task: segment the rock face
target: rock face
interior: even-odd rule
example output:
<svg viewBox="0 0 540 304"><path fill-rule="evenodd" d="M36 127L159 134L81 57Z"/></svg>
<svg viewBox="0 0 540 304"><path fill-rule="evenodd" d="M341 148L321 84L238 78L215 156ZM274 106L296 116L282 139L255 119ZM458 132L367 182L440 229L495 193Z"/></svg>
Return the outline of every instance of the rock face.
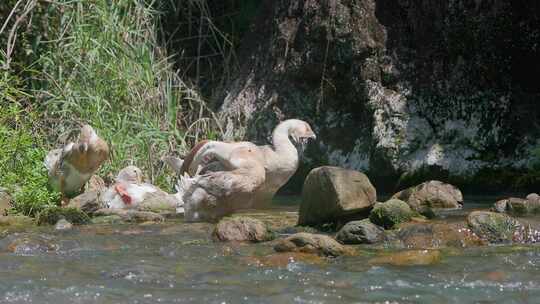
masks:
<svg viewBox="0 0 540 304"><path fill-rule="evenodd" d="M428 216L433 215L435 209L452 209L461 208L463 201L463 197L461 191L452 185L438 181L428 181L416 186L408 188L393 195L392 198L398 199L404 201L414 210L424 215Z"/></svg>
<svg viewBox="0 0 540 304"><path fill-rule="evenodd" d="M353 221L348 223L339 230L335 238L340 242L344 244L369 244L378 243L384 241L385 237L384 230L380 227L370 222L369 219L359 220L361 221Z"/></svg>
<svg viewBox="0 0 540 304"><path fill-rule="evenodd" d="M468 225L475 234L491 243L506 243L515 241L520 239L524 227L516 220L507 215L499 213L483 211L475 211L470 213L467 219Z"/></svg>
<svg viewBox="0 0 540 304"><path fill-rule="evenodd" d="M371 179L396 181L402 172L414 172L425 167L437 167L450 174L475 173L494 164L520 167L519 161L532 155L534 133L538 128L522 121L537 121L540 116L540 108L533 106L539 92L529 79L522 82L531 84L522 100L511 98L511 51L499 44L514 37L509 3L504 1L405 1L371 0L352 1L288 0L267 2L261 6L252 31L246 34L240 46L239 57L245 59L217 102L221 105L220 111L230 118L228 133L241 137L262 140L270 133L277 120L292 117L304 119L316 128L319 144L307 151L308 167L324 163L370 172ZM521 43L535 45L533 32L524 25ZM538 13L536 8L530 14L532 19ZM523 45L522 50L534 49Z"/></svg>
<svg viewBox="0 0 540 304"><path fill-rule="evenodd" d="M334 167L324 166L312 170L305 180L302 192L302 200L299 211L298 225L319 225L330 222L334 222L352 215L366 213L376 201L376 191L365 174L357 171Z"/></svg>
<svg viewBox="0 0 540 304"><path fill-rule="evenodd" d="M326 256L338 256L351 253L352 252L332 238L326 235L305 233L297 233L279 241L273 248L278 252L298 252L311 253Z"/></svg>
<svg viewBox="0 0 540 304"><path fill-rule="evenodd" d="M388 201L383 203L377 203L374 207L370 214L369 219L375 224L384 227L385 229L389 229L393 228L400 223L409 221L415 214L411 209L408 204L400 200L396 199L392 199Z"/></svg>
<svg viewBox="0 0 540 304"><path fill-rule="evenodd" d="M234 217L230 218L224 218L217 224L213 233L213 237L219 241L231 241L254 242L261 242L271 240L273 236L264 223L259 220L247 217Z"/></svg>
<svg viewBox="0 0 540 304"><path fill-rule="evenodd" d="M536 214L540 213L540 197L535 193L527 195L526 199L511 197L506 199L500 200L495 203L493 207L494 211L502 213L509 213L515 216Z"/></svg>

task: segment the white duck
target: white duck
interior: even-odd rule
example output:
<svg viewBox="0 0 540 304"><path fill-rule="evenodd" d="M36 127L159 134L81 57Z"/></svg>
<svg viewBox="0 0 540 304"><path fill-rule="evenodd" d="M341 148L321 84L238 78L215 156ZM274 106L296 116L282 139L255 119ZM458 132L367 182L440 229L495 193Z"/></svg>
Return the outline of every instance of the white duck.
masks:
<svg viewBox="0 0 540 304"><path fill-rule="evenodd" d="M315 134L307 122L296 119L290 119L280 123L273 131L273 146L258 146L250 142L233 142L203 141L197 144L186 157L179 172L182 176L178 187L179 195L184 203L186 221L210 221L215 220L238 209L246 208L259 207L270 201L279 188L285 184L298 168L299 160L298 151L291 141L290 136L295 142L304 144L309 138L315 138ZM174 160L173 167L180 164L179 160ZM171 163L171 158L167 158L167 162Z"/></svg>
<svg viewBox="0 0 540 304"><path fill-rule="evenodd" d="M77 143L70 142L62 148L50 151L44 160L44 164L48 170L49 182L53 188L61 192L63 204L67 203L68 199L80 193L85 184L109 156L109 149L107 143L97 135L93 128L89 125L84 125L81 129L81 133Z"/></svg>
<svg viewBox="0 0 540 304"><path fill-rule="evenodd" d="M108 188L101 196L101 200L105 203L108 208L117 209L134 209L143 210L151 208L169 209L174 210L177 206L179 202L174 196L163 191L157 187L151 184L143 182L143 175L141 170L135 166L128 166L121 170L115 179L115 183Z"/></svg>

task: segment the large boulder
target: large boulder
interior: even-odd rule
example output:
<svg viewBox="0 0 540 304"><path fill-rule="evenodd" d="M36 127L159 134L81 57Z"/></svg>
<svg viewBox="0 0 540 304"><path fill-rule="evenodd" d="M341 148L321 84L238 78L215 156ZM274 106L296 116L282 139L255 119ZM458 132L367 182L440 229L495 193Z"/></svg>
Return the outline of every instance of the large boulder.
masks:
<svg viewBox="0 0 540 304"><path fill-rule="evenodd" d="M219 241L236 241L259 242L267 241L272 239L273 235L262 221L247 217L231 217L222 219L216 226L213 233L214 238Z"/></svg>
<svg viewBox="0 0 540 304"><path fill-rule="evenodd" d="M350 250L329 236L320 234L302 233L297 233L279 241L273 248L278 252L298 252L311 253L326 256L338 256L351 253Z"/></svg>
<svg viewBox="0 0 540 304"><path fill-rule="evenodd" d="M524 229L522 224L508 215L499 213L484 211L474 211L469 214L467 218L467 222L472 231L481 238L486 240L491 243L507 243L517 241L521 241L521 237Z"/></svg>
<svg viewBox="0 0 540 304"><path fill-rule="evenodd" d="M385 229L389 229L393 228L397 225L404 222L410 221L413 216L416 215L411 209L408 204L400 200L396 199L391 199L386 202L382 203L377 203L374 207L369 216L369 219L375 224L384 227Z"/></svg>
<svg viewBox="0 0 540 304"><path fill-rule="evenodd" d="M320 225L326 223L338 221L345 218L360 214L366 214L376 202L376 191L366 175L360 172L336 167L324 166L313 169L305 180L302 192L302 201L300 206L298 224L301 225Z"/></svg>
<svg viewBox="0 0 540 304"><path fill-rule="evenodd" d="M343 226L338 232L335 238L340 242L344 244L371 244L378 243L384 241L385 237L385 232L381 227L374 224L368 219L363 219L365 220L352 221Z"/></svg>
<svg viewBox="0 0 540 304"><path fill-rule="evenodd" d="M452 209L461 208L463 201L463 197L461 191L454 186L449 184L434 180L432 180L413 187L408 188L393 195L392 198L398 199L404 201L414 210L424 215L429 216L434 215L434 210L441 209Z"/></svg>

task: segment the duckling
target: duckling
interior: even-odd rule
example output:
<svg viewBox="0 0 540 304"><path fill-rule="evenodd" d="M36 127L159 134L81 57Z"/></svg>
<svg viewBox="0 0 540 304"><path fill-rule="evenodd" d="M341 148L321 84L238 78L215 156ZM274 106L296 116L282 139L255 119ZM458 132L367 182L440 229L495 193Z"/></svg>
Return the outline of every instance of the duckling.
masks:
<svg viewBox="0 0 540 304"><path fill-rule="evenodd" d="M109 147L105 140L99 137L93 128L89 125L84 125L81 129L81 133L77 143L70 142L62 148L51 150L44 160L44 164L48 171L49 183L53 188L61 193L63 206L69 202L69 199L81 193L85 184L99 168L109 157Z"/></svg>

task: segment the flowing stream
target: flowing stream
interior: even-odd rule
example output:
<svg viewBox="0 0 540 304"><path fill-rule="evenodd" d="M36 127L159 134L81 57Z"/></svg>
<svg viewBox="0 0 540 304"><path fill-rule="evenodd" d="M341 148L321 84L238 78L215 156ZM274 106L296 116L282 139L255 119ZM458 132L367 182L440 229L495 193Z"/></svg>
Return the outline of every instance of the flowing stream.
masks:
<svg viewBox="0 0 540 304"><path fill-rule="evenodd" d="M269 244L243 244L215 243L211 239L212 224L188 224L176 220L160 224L89 225L76 227L71 231L57 232L51 227L39 227L17 232L0 230L0 303L285 303L540 303L540 247L535 245L493 246L441 249L441 261L430 265L412 266L377 265L370 262L382 249L358 246L358 256L330 259L316 258L297 261L276 255ZM264 213L275 218L294 217L297 207L280 201L279 207ZM17 238L33 240L26 250L11 252L5 248ZM466 209L488 207L468 200ZM450 216L459 218L469 210L464 210Z"/></svg>

